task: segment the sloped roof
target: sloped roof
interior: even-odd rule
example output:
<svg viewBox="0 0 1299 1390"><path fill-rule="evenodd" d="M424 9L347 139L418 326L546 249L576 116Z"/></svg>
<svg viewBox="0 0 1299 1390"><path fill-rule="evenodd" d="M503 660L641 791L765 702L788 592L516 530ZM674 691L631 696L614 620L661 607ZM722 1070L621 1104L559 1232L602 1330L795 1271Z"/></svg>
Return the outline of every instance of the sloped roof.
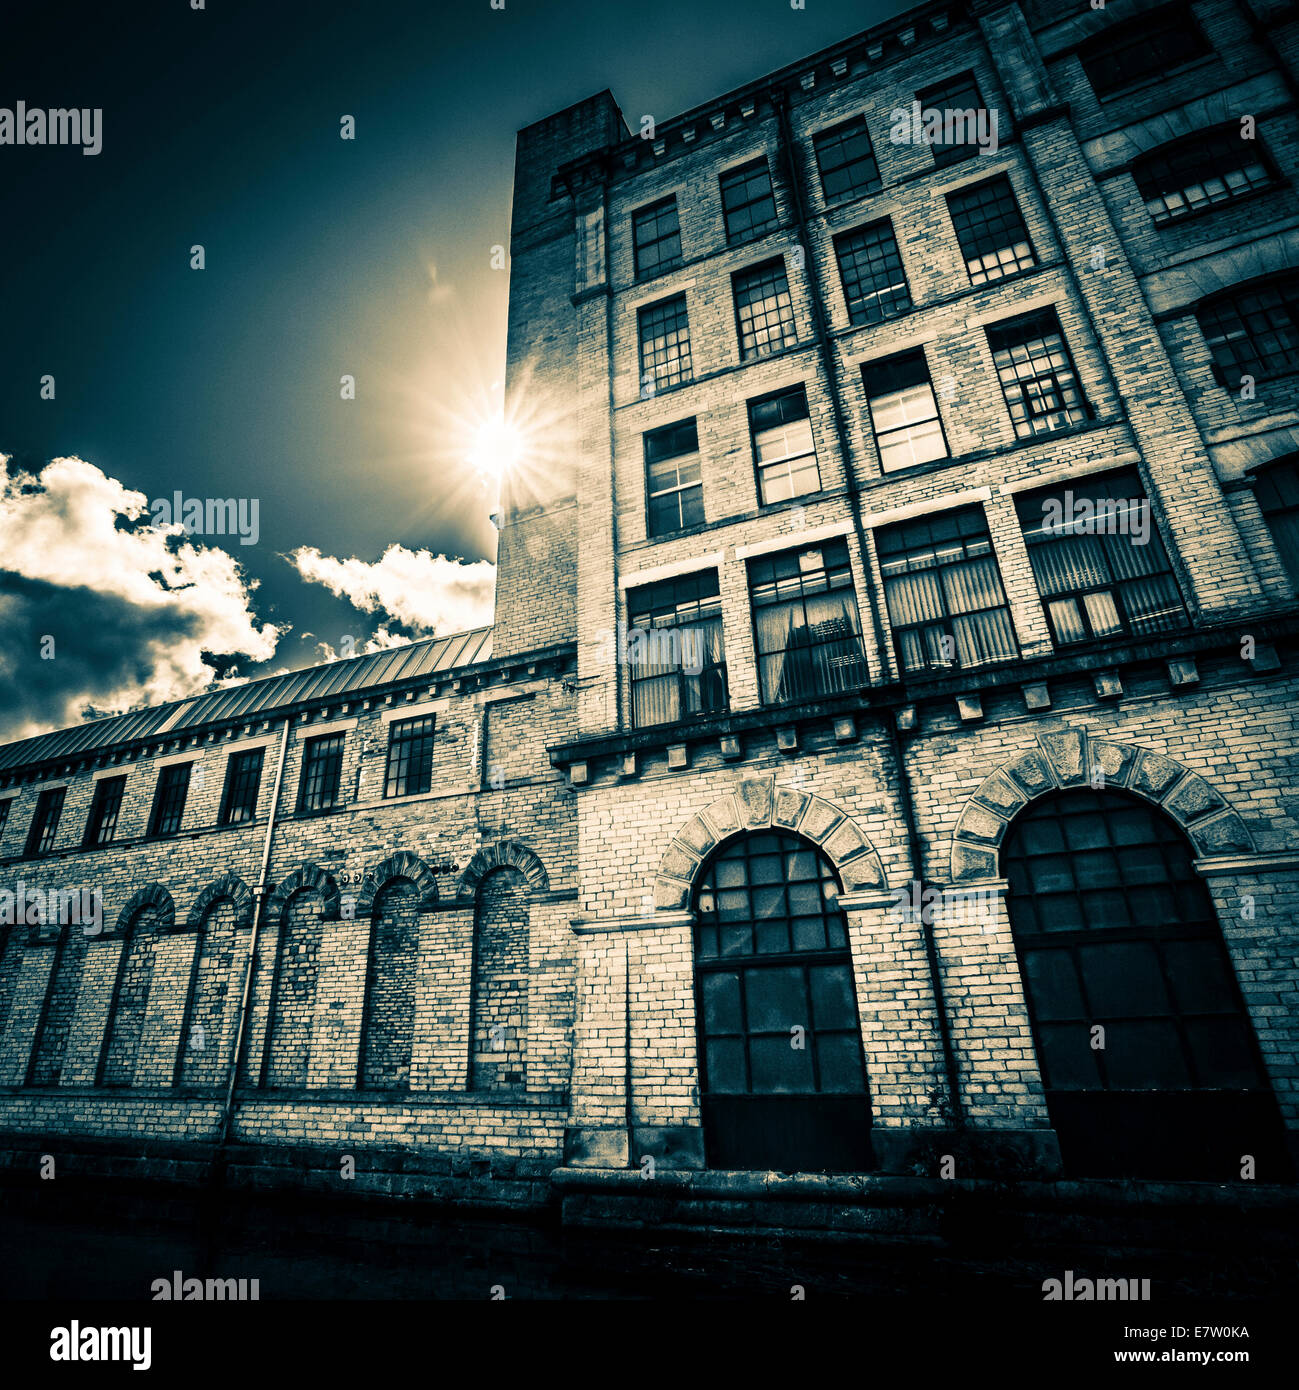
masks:
<svg viewBox="0 0 1299 1390"><path fill-rule="evenodd" d="M0 746L0 770L85 755L98 749L138 739L166 735L212 723L259 718L272 711L310 700L354 695L366 689L447 672L491 658L491 626L460 633L427 639L358 657L326 663L215 690L188 699L96 720Z"/></svg>

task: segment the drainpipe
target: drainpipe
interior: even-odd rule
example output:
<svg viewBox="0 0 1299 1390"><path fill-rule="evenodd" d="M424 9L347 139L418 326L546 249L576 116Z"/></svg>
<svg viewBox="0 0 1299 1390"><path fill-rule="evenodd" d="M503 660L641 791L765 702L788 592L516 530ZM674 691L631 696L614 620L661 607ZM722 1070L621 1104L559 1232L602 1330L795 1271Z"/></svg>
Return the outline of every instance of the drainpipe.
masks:
<svg viewBox="0 0 1299 1390"><path fill-rule="evenodd" d="M916 821L910 780L906 767L902 740L894 719L889 717L888 724L893 762L898 772L897 789L907 835L908 851L913 880L919 885L921 897L921 928L934 998L945 1073L953 1121L958 1129L965 1126L965 1116L957 1063L943 987L940 962L933 930L932 913L923 903L926 884L923 872L923 855Z"/></svg>
<svg viewBox="0 0 1299 1390"><path fill-rule="evenodd" d="M808 231L800 174L797 167L784 90L776 87L768 94L776 113L781 159L793 200L799 241L804 251L804 264L809 284L813 326L823 370L829 391L835 428L852 517L864 575L867 580L868 605L883 681L888 682L891 662L885 639L874 586L869 583L868 560L870 552L861 515L860 495L849 445L847 428L840 397L836 365L823 310L823 288Z"/></svg>
<svg viewBox="0 0 1299 1390"><path fill-rule="evenodd" d="M218 1150L223 1151L228 1142L232 1122L234 1090L244 1048L252 986L256 968L259 936L268 888L268 873L276 816L280 799L291 718L286 717L282 729L279 756L257 883L254 889L254 907L246 967L222 1116L218 1133Z"/></svg>
<svg viewBox="0 0 1299 1390"><path fill-rule="evenodd" d="M889 679L892 656L885 640L876 592L868 568L870 551L862 519L860 493L856 479L839 391L836 364L823 312L823 290L807 227L805 208L784 90L774 88L769 95L777 115L780 152L793 200L800 241L804 246L814 329L830 396L852 517L868 591L868 604L884 683ZM922 905L921 925L936 1012L953 1123L959 1128L965 1124L958 1069L946 1007L939 960L931 920ZM913 798L900 737L893 715L885 712L892 760L896 773L898 797L906 831L909 863L913 880L920 886L922 904L925 887L922 850L916 823Z"/></svg>

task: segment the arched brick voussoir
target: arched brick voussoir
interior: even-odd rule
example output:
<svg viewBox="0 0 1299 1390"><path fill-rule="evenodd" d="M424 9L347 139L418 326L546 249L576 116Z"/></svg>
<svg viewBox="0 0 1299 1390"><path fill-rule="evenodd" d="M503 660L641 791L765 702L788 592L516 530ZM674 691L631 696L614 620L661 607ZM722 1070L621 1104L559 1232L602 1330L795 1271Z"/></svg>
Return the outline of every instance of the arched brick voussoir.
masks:
<svg viewBox="0 0 1299 1390"><path fill-rule="evenodd" d="M1177 822L1203 854L1254 851L1251 832L1222 795L1206 781L1175 760L1141 747L1088 736L1085 730L1066 728L1041 732L1037 748L1020 754L989 775L963 807L953 835L950 865L951 882L999 877L999 848L1012 819L1033 800L1057 788L1097 786L1122 788L1159 806Z"/></svg>
<svg viewBox="0 0 1299 1390"><path fill-rule="evenodd" d="M355 914L359 917L373 914L376 899L387 885L398 880L404 880L413 884L419 895L418 909L423 911L435 909L438 904L438 893L435 875L426 862L419 856L409 851L399 851L368 871L356 899Z"/></svg>
<svg viewBox="0 0 1299 1390"><path fill-rule="evenodd" d="M222 900L228 900L234 909L235 927L243 928L251 925L254 907L253 894L245 882L237 875L227 872L205 887L195 900L186 919L186 927L193 929L200 928L214 907Z"/></svg>
<svg viewBox="0 0 1299 1390"><path fill-rule="evenodd" d="M332 874L312 863L308 863L291 873L279 884L271 895L268 906L269 920L280 921L289 902L294 896L303 891L315 892L320 902L320 914L323 920L337 920L340 912L338 887Z"/></svg>
<svg viewBox="0 0 1299 1390"><path fill-rule="evenodd" d="M817 844L833 863L847 892L884 886L885 880L880 856L859 826L839 808L822 798L777 784L774 775L742 779L734 792L717 798L699 814L690 817L676 832L662 858L655 881L654 904L657 911L678 911L688 906L691 887L703 863L714 850L737 835L755 830L792 831Z"/></svg>
<svg viewBox="0 0 1299 1390"><path fill-rule="evenodd" d="M157 931L171 931L175 925L175 908L171 893L162 885L155 882L142 887L131 897L119 913L114 930L119 934L127 933L141 913L151 910L157 913Z"/></svg>
<svg viewBox="0 0 1299 1390"><path fill-rule="evenodd" d="M512 840L502 840L480 850L465 868L457 887L457 902L466 903L474 902L481 880L496 868L512 867L522 872L534 892L549 892L549 876L541 859L525 844Z"/></svg>

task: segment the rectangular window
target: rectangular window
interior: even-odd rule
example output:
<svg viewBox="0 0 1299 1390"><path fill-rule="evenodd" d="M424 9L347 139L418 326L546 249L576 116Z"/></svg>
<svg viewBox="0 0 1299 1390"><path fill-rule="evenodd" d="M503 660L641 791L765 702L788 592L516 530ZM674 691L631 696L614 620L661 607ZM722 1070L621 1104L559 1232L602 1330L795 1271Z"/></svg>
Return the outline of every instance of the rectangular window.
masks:
<svg viewBox="0 0 1299 1390"><path fill-rule="evenodd" d="M733 244L751 239L777 227L779 219L765 156L720 176L721 199L728 241Z"/></svg>
<svg viewBox="0 0 1299 1390"><path fill-rule="evenodd" d="M48 788L41 792L27 839L24 852L28 856L44 855L53 849L66 793L66 787Z"/></svg>
<svg viewBox="0 0 1299 1390"><path fill-rule="evenodd" d="M923 350L918 349L863 367L863 379L881 469L887 472L948 457L948 450Z"/></svg>
<svg viewBox="0 0 1299 1390"><path fill-rule="evenodd" d="M1033 267L1037 261L1008 176L1001 176L949 194L946 201L972 286L983 285Z"/></svg>
<svg viewBox="0 0 1299 1390"><path fill-rule="evenodd" d="M1016 435L1022 438L1066 428L1086 421L1091 413L1083 395L1054 310L1050 309L987 328L987 337Z"/></svg>
<svg viewBox="0 0 1299 1390"><path fill-rule="evenodd" d="M1291 276L1228 292L1202 304L1196 316L1214 358L1218 381L1236 390L1243 375L1263 379L1299 370L1299 276Z"/></svg>
<svg viewBox="0 0 1299 1390"><path fill-rule="evenodd" d="M783 259L777 259L733 276L733 286L741 360L749 360L772 354L796 342L796 331L791 298Z"/></svg>
<svg viewBox="0 0 1299 1390"><path fill-rule="evenodd" d="M846 541L838 537L817 546L748 560L748 574L754 617L762 703L774 704L856 690L869 683Z"/></svg>
<svg viewBox="0 0 1299 1390"><path fill-rule="evenodd" d="M12 797L0 802L0 835L2 835L7 824L14 798Z"/></svg>
<svg viewBox="0 0 1299 1390"><path fill-rule="evenodd" d="M392 723L390 733L385 779L384 798L390 798L425 793L430 790L433 758L434 716L428 715Z"/></svg>
<svg viewBox="0 0 1299 1390"><path fill-rule="evenodd" d="M1036 581L1056 643L1062 645L1124 634L1143 635L1185 627L1186 612L1139 477L1131 471L1098 479L1080 479L1076 486L1043 490L1017 498L1017 509Z"/></svg>
<svg viewBox="0 0 1299 1390"><path fill-rule="evenodd" d="M889 616L901 668L906 673L958 666L965 669L1018 656L1018 648L983 508L973 506L884 527L876 533L876 545Z"/></svg>
<svg viewBox="0 0 1299 1390"><path fill-rule="evenodd" d="M748 407L758 479L760 503L764 506L819 491L821 486L805 390L801 385L751 403Z"/></svg>
<svg viewBox="0 0 1299 1390"><path fill-rule="evenodd" d="M864 119L860 116L813 136L813 146L822 184L826 204L871 193L880 190L881 180Z"/></svg>
<svg viewBox="0 0 1299 1390"><path fill-rule="evenodd" d="M908 284L890 220L884 219L876 223L835 237L834 241L850 322L856 326L873 323L907 311L911 306Z"/></svg>
<svg viewBox="0 0 1299 1390"><path fill-rule="evenodd" d="M631 590L628 595L628 628L626 652L631 681L633 719L636 728L650 727L727 709L726 670L723 643L722 616L717 571L702 571Z"/></svg>
<svg viewBox="0 0 1299 1390"><path fill-rule="evenodd" d="M257 748L230 756L228 761L219 823L223 825L243 823L255 819L260 782L264 759L264 748Z"/></svg>
<svg viewBox="0 0 1299 1390"><path fill-rule="evenodd" d="M299 799L299 810L303 812L317 812L333 809L341 803L340 789L341 771L345 737L342 732L315 737L306 743L303 756L303 766Z"/></svg>
<svg viewBox="0 0 1299 1390"><path fill-rule="evenodd" d="M986 108L972 73L967 72L920 91L916 95L923 113L936 112L941 119L941 138L933 142L930 147L935 165L941 167L960 162L979 153L978 132L980 124L979 116ZM988 131L991 126L991 116L984 115L982 123Z"/></svg>
<svg viewBox="0 0 1299 1390"><path fill-rule="evenodd" d="M149 834L155 836L169 836L178 833L181 827L193 763L186 763L168 765L160 770L151 816Z"/></svg>
<svg viewBox="0 0 1299 1390"><path fill-rule="evenodd" d="M1233 124L1206 131L1158 150L1133 166L1133 177L1155 224L1161 225L1271 185L1275 180L1256 139L1243 139L1240 125Z"/></svg>
<svg viewBox="0 0 1299 1390"><path fill-rule="evenodd" d="M644 278L682 264L682 250L676 196L670 196L649 207L636 211L632 216L635 269L637 278Z"/></svg>
<svg viewBox="0 0 1299 1390"><path fill-rule="evenodd" d="M654 537L702 524L704 518L701 466L695 419L690 419L648 433L644 436L648 506L648 535Z"/></svg>
<svg viewBox="0 0 1299 1390"><path fill-rule="evenodd" d="M82 844L88 847L109 843L114 839L126 782L126 775L100 779L96 784L92 804Z"/></svg>
<svg viewBox="0 0 1299 1390"><path fill-rule="evenodd" d="M1079 59L1096 95L1103 97L1140 82L1161 76L1208 53L1211 49L1186 5L1174 4L1144 12L1131 20L1112 25L1084 43L1077 50Z"/></svg>
<svg viewBox="0 0 1299 1390"><path fill-rule="evenodd" d="M638 314L642 396L653 395L656 389L680 384L691 377L691 354L686 299L683 294L641 309Z"/></svg>

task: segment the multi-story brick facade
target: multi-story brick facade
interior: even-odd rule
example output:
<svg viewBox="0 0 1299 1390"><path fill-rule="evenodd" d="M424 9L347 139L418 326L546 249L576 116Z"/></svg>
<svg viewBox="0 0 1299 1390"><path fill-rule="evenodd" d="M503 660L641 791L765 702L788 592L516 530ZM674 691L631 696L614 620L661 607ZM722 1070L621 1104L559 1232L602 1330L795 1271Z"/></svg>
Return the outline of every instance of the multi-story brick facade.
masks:
<svg viewBox="0 0 1299 1390"><path fill-rule="evenodd" d="M1299 222L1298 21L1269 0L1025 2L924 7L670 121L627 123L606 92L520 132L513 218L508 390L529 445L505 487L495 630L365 659L13 745L3 753L5 887L100 889L104 931L11 928L0 964L0 1126L11 1131L409 1148L590 1167L873 1170L1284 1179L1299 1118L1295 951L1299 906ZM396 728L432 716L426 790L392 781ZM264 749L254 804L227 825L234 754ZM112 837L87 845L95 788L124 775ZM927 113L969 112L978 143L916 139ZM166 768L190 767L180 821L168 820Z"/></svg>

